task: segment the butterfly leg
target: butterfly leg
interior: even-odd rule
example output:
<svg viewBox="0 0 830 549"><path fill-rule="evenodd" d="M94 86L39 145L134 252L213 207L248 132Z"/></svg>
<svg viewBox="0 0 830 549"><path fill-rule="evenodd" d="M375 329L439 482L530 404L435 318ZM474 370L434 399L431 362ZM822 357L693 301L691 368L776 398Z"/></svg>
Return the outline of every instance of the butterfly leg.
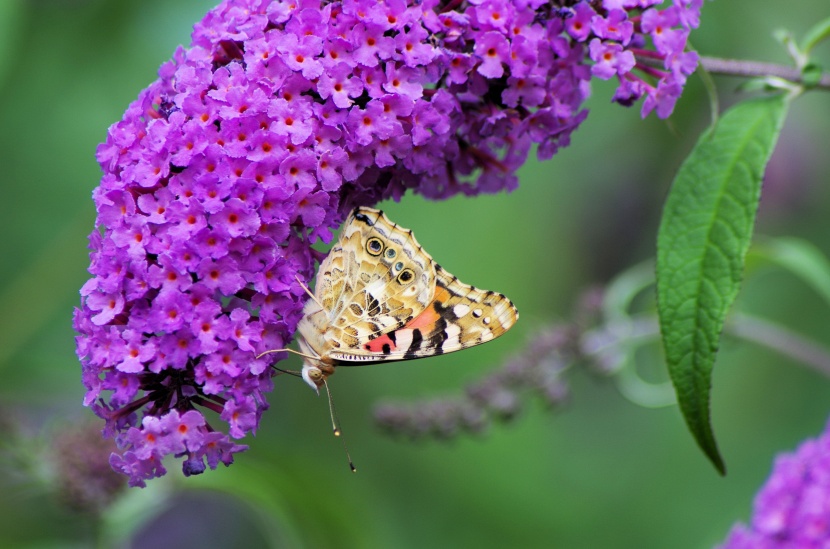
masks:
<svg viewBox="0 0 830 549"><path fill-rule="evenodd" d="M302 375L300 371L288 370L282 369L275 366L271 367L278 372L275 376L277 375L284 374L288 374L297 377L302 377Z"/></svg>
<svg viewBox="0 0 830 549"><path fill-rule="evenodd" d="M303 289L315 303L319 306L321 310L325 310L322 304L319 300L302 281L297 275L295 278Z"/></svg>
<svg viewBox="0 0 830 549"><path fill-rule="evenodd" d="M281 352L288 352L308 359L315 360L319 360L319 357L315 357L292 349L286 348L281 349L273 349L265 351L256 356L257 360L258 359L267 354Z"/></svg>
<svg viewBox="0 0 830 549"><path fill-rule="evenodd" d="M295 354L307 359L315 360L317 358L310 355L300 352L296 351L292 349L285 348L283 349L274 349L265 351L256 356L257 360L258 359L267 354L279 352L287 352ZM299 371L288 370L282 369L272 365L271 367L281 373L292 375L298 377L302 377L302 373Z"/></svg>

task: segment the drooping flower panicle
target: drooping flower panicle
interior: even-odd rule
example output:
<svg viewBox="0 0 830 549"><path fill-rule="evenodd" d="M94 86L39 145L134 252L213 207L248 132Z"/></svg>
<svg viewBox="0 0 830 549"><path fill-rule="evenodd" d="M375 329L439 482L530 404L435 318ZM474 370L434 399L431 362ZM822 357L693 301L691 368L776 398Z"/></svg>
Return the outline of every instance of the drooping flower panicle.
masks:
<svg viewBox="0 0 830 549"><path fill-rule="evenodd" d="M522 353L510 359L500 368L467 385L465 395L424 400L407 404L400 404L391 402L377 406L374 411L375 422L389 434L414 439L430 438L449 439L467 433L477 434L483 431L495 420L510 421L522 411L524 394L534 394L541 397L544 403L552 409L560 407L568 398L569 388L563 375L577 357L572 350L575 331L567 324L540 329Z"/></svg>
<svg viewBox="0 0 830 549"><path fill-rule="evenodd" d="M138 485L165 472L161 459L169 453L183 458L185 475L231 461L245 446L234 443L257 427L273 382L267 361L255 359L258 352L285 347L291 339L306 296L302 287L313 275L316 256L310 244L331 239L331 232L353 206L401 197L408 188L432 198L514 189L517 171L536 142L540 158L551 157L585 118L590 76L620 79L615 100L628 105L646 94L643 110L668 116L697 57L683 51L689 30L696 25L700 0L676 0L662 11L652 1L426 0L339 0L225 0L195 26L190 48L180 48L111 130L96 154L105 174L93 195L99 216L90 238L92 278L81 288L82 304L74 319L88 405L107 421L106 434L116 437L121 449L110 462Z"/></svg>

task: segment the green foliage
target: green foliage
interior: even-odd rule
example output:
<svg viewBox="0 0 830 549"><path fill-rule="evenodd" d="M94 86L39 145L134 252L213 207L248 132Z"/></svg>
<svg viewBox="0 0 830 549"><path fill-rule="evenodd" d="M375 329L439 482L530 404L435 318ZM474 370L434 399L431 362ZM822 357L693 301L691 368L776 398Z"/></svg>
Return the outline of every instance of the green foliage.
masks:
<svg viewBox="0 0 830 549"><path fill-rule="evenodd" d="M716 126L705 132L678 172L665 205L657 243L657 280L660 323L667 363L683 415L699 445L721 474L725 474L725 465L718 449L711 425L709 408L712 370L725 318L738 291L742 277L744 260L752 235L764 171L781 129L789 101L780 96L751 100L737 105L722 116Z"/></svg>
<svg viewBox="0 0 830 549"><path fill-rule="evenodd" d="M830 261L819 248L807 241L799 238L784 237L766 239L752 246L747 257L747 271L762 262L771 263L785 269L800 278L822 297L827 305L830 305Z"/></svg>
<svg viewBox="0 0 830 549"><path fill-rule="evenodd" d="M809 55L813 48L821 42L830 38L830 18L826 18L817 23L809 30L807 32L801 44L801 50L805 55Z"/></svg>
<svg viewBox="0 0 830 549"><path fill-rule="evenodd" d="M8 68L11 64L16 43L20 40L19 27L19 22L22 17L22 0L6 0L0 3L0 88L7 77Z"/></svg>

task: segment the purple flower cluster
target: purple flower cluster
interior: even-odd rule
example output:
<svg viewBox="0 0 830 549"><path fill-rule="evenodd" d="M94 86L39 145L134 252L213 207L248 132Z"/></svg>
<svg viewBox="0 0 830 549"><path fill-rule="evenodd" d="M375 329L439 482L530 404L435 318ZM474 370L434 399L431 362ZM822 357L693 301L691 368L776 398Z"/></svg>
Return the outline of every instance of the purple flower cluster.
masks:
<svg viewBox="0 0 830 549"><path fill-rule="evenodd" d="M736 525L720 549L818 549L830 546L830 423L820 438L804 441L795 453L781 455L776 458L773 470L766 484L757 495L754 502L754 514L749 526L741 524Z"/></svg>
<svg viewBox="0 0 830 549"><path fill-rule="evenodd" d="M627 106L645 96L641 112L644 118L654 109L659 117L666 118L671 114L689 75L695 70L699 59L697 53L684 51L690 31L699 25L699 15L703 0L675 0L665 9L659 10L651 6L663 4L663 0L604 0L587 2L575 2L573 6L562 11L568 14L565 24L567 32L573 39L588 42L592 74L601 79L617 78L620 83L612 100ZM642 77L634 73L634 68L641 72Z"/></svg>
<svg viewBox="0 0 830 549"><path fill-rule="evenodd" d="M667 116L696 58L682 52L688 31L697 24L699 0L676 0L665 10L655 9L653 1L413 0L225 0L195 26L191 47L179 50L109 132L96 154L105 174L93 195L98 214L95 231L90 235L91 279L81 288L82 303L74 318L88 406L108 422L104 433L115 438L121 450L110 458L114 468L128 475L133 486L166 472L161 460L169 453L182 458L185 475L232 462L234 454L246 448L233 442L254 431L266 406L272 371L257 353L285 347L291 341L305 298L302 284L313 276L316 254L310 244L331 239L331 232L352 207L400 197L408 188L434 198L515 188L517 171L535 142L543 159L565 144L588 112L580 107L588 94L590 76L621 79L616 100L628 104L645 94L644 113L656 106L659 116ZM655 49L644 49L648 36Z"/></svg>

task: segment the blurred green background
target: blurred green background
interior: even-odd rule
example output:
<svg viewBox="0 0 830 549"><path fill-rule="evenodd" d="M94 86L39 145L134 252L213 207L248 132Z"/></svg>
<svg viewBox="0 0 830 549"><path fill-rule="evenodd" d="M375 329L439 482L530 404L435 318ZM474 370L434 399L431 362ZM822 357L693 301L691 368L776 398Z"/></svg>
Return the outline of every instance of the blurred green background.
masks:
<svg viewBox="0 0 830 549"><path fill-rule="evenodd" d="M590 117L573 136L573 144L546 163L531 161L520 171L521 188L511 194L432 203L414 195L382 206L394 221L413 230L427 251L460 279L508 294L522 313L520 324L498 342L442 358L340 372L331 383L343 429L359 473L350 475L339 441L330 435L327 404L296 379L278 378L260 429L233 466L185 480L176 461L167 476L121 498L97 526L89 516L69 509L55 496L53 435L94 417L81 403L80 363L75 357L71 313L86 275L86 239L95 219L90 194L101 174L93 156L97 144L179 43L188 44L190 28L212 5L211 0L0 0L0 389L0 547L87 547L97 536L103 546L159 547L261 547L271 540L284 547L537 547L704 548L721 541L734 521L748 518L753 495L769 472L774 455L823 430L830 406L830 382L792 360L726 338L714 374L713 422L730 474L721 479L697 449L676 408L644 409L624 399L610 380L577 370L570 373L571 399L554 413L532 400L512 424L496 426L480 437L416 444L387 438L371 422L374 403L459 393L463 385L516 353L539 326L567 318L580 291L652 256L660 208L673 174L710 117L701 81L693 77L672 121L640 120L638 110L609 105L613 84L595 84ZM795 103L768 173L758 227L759 234L801 236L830 254L827 177L830 172L830 110L826 93L812 93ZM788 62L770 35L779 26L799 34L830 12L826 0L781 3L736 0L705 3L701 28L691 36L695 48L708 55ZM771 267L751 275L738 298L740 308L768 317L829 345L830 311L803 283ZM716 78L723 104L734 102L737 79ZM830 54L826 43L817 52L827 62Z"/></svg>

